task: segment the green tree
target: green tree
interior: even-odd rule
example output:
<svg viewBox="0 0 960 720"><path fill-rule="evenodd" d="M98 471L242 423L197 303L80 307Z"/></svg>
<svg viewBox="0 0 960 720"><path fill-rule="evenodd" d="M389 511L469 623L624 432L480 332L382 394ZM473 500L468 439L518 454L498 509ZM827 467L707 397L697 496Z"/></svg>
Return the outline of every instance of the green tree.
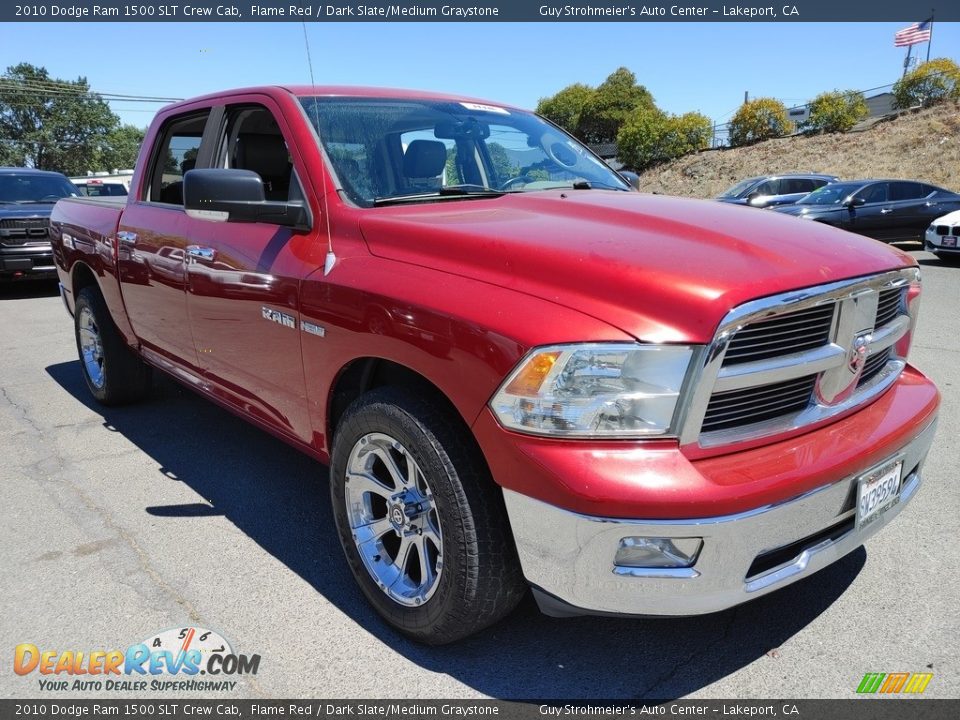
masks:
<svg viewBox="0 0 960 720"><path fill-rule="evenodd" d="M893 91L896 108L904 109L918 105L927 106L946 100L960 100L960 67L952 60L945 58L937 58L921 64L894 84Z"/></svg>
<svg viewBox="0 0 960 720"><path fill-rule="evenodd" d="M792 132L794 125L788 119L786 109L781 101L771 98L760 98L743 103L730 123L729 132L730 145L741 146L768 139L782 136Z"/></svg>
<svg viewBox="0 0 960 720"><path fill-rule="evenodd" d="M621 127L630 115L639 108L655 109L654 99L645 87L637 84L635 74L626 68L622 67L612 73L596 90L581 110L576 134L580 139L590 143L607 143L615 141Z"/></svg>
<svg viewBox="0 0 960 720"><path fill-rule="evenodd" d="M692 112L679 116L668 115L656 109L639 108L626 121L617 136L618 150L618 159L628 167L643 169L674 158L709 147L712 131L712 122L700 113Z"/></svg>
<svg viewBox="0 0 960 720"><path fill-rule="evenodd" d="M803 128L810 131L829 132L846 132L859 122L868 116L869 110L862 93L850 90L846 91L835 90L835 91L821 93L810 103L808 120L803 124Z"/></svg>
<svg viewBox="0 0 960 720"><path fill-rule="evenodd" d="M81 174L87 170L101 168L106 135L118 126L118 120L104 100L91 93L86 78L69 81L51 78L47 70L27 63L22 63L8 68L0 80L0 142L19 164L71 174Z"/></svg>
<svg viewBox="0 0 960 720"><path fill-rule="evenodd" d="M575 83L564 88L554 95L540 100L535 111L572 134L577 132L584 107L592 100L595 93L594 89L582 83Z"/></svg>
<svg viewBox="0 0 960 720"><path fill-rule="evenodd" d="M500 143L488 143L487 147L493 167L494 172L499 184L519 175L519 166L511 161L506 149Z"/></svg>
<svg viewBox="0 0 960 720"><path fill-rule="evenodd" d="M134 168L145 133L144 129L128 124L114 128L107 134L98 163L99 169L108 170Z"/></svg>

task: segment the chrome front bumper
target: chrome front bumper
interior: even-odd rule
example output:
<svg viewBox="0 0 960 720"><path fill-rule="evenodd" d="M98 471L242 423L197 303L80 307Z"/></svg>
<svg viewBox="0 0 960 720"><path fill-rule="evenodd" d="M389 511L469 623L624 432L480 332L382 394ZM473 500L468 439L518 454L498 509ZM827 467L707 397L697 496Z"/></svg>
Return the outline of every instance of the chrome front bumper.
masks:
<svg viewBox="0 0 960 720"><path fill-rule="evenodd" d="M921 467L934 438L935 420L890 458L903 458L900 502L862 530L855 530L856 477L849 477L779 504L763 507L734 515L684 520L629 520L587 516L567 511L506 489L504 496L524 574L537 593L542 609L550 614L614 614L679 616L703 614L723 610L778 589L822 569L862 545L864 541L893 519L914 496L921 482ZM631 568L615 566L613 561L622 538L630 536L678 538L703 537L703 546L692 568Z"/></svg>

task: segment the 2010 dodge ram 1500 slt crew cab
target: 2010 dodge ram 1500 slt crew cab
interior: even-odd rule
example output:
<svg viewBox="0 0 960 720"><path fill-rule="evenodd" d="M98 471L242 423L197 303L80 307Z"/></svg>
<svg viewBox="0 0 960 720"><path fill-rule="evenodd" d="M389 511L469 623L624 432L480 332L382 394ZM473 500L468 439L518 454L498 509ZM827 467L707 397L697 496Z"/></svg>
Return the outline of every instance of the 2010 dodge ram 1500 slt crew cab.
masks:
<svg viewBox="0 0 960 720"><path fill-rule="evenodd" d="M916 263L898 250L836 229L709 202L639 194L578 142L531 112L467 98L358 88L274 87L223 92L162 109L148 132L125 205L99 198L58 202L52 217L55 253L66 305L74 316L80 366L92 394L105 405L142 399L155 367L330 465L330 489L339 540L360 589L387 621L414 638L439 644L464 636L503 617L530 586L548 614L694 615L727 608L804 578L851 551L895 516L917 492L940 401L935 386L907 362L921 289Z"/></svg>

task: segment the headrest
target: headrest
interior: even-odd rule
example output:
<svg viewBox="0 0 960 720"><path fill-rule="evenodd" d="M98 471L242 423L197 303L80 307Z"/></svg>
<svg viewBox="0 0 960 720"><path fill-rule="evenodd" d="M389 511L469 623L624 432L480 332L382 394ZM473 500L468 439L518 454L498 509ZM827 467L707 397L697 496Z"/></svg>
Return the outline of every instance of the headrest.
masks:
<svg viewBox="0 0 960 720"><path fill-rule="evenodd" d="M276 177L285 175L289 172L288 153L283 138L278 135L252 134L240 134L239 141L243 168L252 170L264 177Z"/></svg>
<svg viewBox="0 0 960 720"><path fill-rule="evenodd" d="M408 178L428 178L435 177L441 174L446 162L446 148L443 142L428 140L414 140L408 145L403 158L403 173Z"/></svg>
<svg viewBox="0 0 960 720"><path fill-rule="evenodd" d="M184 159L180 164L181 173L184 174L188 171L195 168L197 162L195 158L190 158L188 159Z"/></svg>

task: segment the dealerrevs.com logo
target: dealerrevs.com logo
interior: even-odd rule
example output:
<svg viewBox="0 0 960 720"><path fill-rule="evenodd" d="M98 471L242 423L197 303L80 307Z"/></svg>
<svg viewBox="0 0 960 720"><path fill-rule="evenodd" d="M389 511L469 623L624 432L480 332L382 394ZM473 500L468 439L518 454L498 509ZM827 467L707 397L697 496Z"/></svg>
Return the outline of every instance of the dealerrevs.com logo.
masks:
<svg viewBox="0 0 960 720"><path fill-rule="evenodd" d="M216 632L196 627L168 629L122 650L61 650L42 648L30 643L16 645L13 668L17 675L29 676L37 672L39 689L46 691L231 691L238 681L226 679L233 676L256 675L261 658L259 654L247 655L235 653L227 640Z"/></svg>

